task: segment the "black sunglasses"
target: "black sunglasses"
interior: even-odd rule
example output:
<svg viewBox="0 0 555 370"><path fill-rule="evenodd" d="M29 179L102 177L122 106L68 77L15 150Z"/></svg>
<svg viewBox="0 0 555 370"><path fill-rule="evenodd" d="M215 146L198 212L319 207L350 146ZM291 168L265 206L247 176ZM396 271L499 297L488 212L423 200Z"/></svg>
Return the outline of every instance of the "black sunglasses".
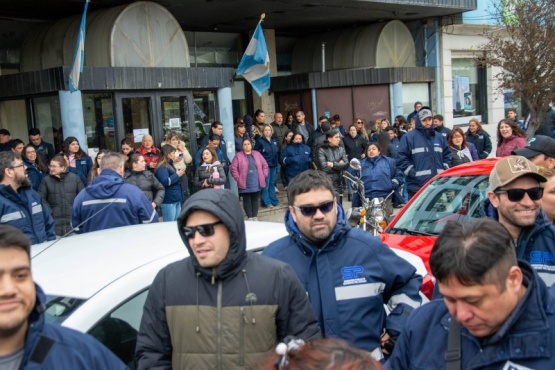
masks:
<svg viewBox="0 0 555 370"><path fill-rule="evenodd" d="M323 214L325 214L329 213L333 208L334 202L332 199L332 201L328 201L321 204L317 206L299 206L293 205L293 208L300 210L302 214L306 217L313 217L319 209Z"/></svg>
<svg viewBox="0 0 555 370"><path fill-rule="evenodd" d="M493 191L496 194L507 193L508 199L512 202L517 202L521 201L526 193L532 201L536 201L542 199L544 189L540 187L525 189L514 189L502 190L502 189Z"/></svg>
<svg viewBox="0 0 555 370"><path fill-rule="evenodd" d="M220 224L224 223L221 220L211 224L206 224L189 227L187 226L183 226L182 229L184 233L184 236L188 239L194 238L196 230L197 231L203 236L206 237L214 235L214 226Z"/></svg>

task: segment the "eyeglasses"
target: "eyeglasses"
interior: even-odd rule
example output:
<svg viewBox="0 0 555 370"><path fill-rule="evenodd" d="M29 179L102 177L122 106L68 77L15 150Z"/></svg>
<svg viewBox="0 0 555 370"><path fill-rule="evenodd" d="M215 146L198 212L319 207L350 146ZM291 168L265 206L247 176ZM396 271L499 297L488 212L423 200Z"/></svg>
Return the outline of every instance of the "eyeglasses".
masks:
<svg viewBox="0 0 555 370"><path fill-rule="evenodd" d="M362 124L364 122L360 121L355 122L358 124Z"/></svg>
<svg viewBox="0 0 555 370"><path fill-rule="evenodd" d="M220 224L224 223L221 220L211 224L206 224L189 227L187 226L183 226L182 229L184 233L184 236L188 239L194 238L195 236L195 232L198 231L202 236L206 237L214 235L214 226Z"/></svg>
<svg viewBox="0 0 555 370"><path fill-rule="evenodd" d="M507 193L509 201L513 202L517 202L521 201L526 193L532 201L536 201L542 199L544 189L540 187L525 189L521 189L495 190L494 193L496 194Z"/></svg>
<svg viewBox="0 0 555 370"><path fill-rule="evenodd" d="M321 204L317 206L299 206L293 205L293 208L300 210L301 213L306 217L313 217L319 209L324 215L328 213L332 210L334 205L334 201L332 200L333 201L328 201Z"/></svg>
<svg viewBox="0 0 555 370"><path fill-rule="evenodd" d="M26 166L23 162L22 164L10 167L8 168L15 169L21 167L26 167Z"/></svg>
<svg viewBox="0 0 555 370"><path fill-rule="evenodd" d="M34 151L27 151L26 153L27 155L32 154L36 154L36 151L32 150Z"/></svg>

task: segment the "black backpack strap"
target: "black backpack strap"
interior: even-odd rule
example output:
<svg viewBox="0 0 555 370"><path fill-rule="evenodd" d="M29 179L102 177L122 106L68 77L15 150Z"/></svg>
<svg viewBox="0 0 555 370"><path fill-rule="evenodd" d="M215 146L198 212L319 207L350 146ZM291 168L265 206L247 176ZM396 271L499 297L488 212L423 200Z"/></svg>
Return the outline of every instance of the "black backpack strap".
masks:
<svg viewBox="0 0 555 370"><path fill-rule="evenodd" d="M55 342L54 340L45 336L41 336L34 349L30 357L30 361L41 364L44 362L48 354L52 348Z"/></svg>
<svg viewBox="0 0 555 370"><path fill-rule="evenodd" d="M455 318L451 317L449 328L448 342L448 346L445 355L446 370L461 370L461 334L460 325Z"/></svg>

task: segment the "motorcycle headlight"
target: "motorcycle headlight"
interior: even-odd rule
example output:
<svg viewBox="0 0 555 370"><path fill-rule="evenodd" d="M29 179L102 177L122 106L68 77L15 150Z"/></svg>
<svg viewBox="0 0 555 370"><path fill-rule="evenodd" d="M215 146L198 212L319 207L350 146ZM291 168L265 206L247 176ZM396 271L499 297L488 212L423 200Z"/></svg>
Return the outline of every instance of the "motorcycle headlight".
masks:
<svg viewBox="0 0 555 370"><path fill-rule="evenodd" d="M379 223L385 219L385 214L384 210L380 209L376 209L372 211L372 218L373 218Z"/></svg>

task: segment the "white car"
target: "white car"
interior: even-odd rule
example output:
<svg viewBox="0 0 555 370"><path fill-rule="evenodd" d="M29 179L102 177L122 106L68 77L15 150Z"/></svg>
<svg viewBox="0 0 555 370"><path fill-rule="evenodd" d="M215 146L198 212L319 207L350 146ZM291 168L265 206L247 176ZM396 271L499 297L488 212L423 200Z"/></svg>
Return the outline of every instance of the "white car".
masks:
<svg viewBox="0 0 555 370"><path fill-rule="evenodd" d="M176 223L172 222L117 228L73 236L32 246L31 256L34 280L41 286L47 295L46 320L93 335L117 355L131 368L135 368L134 355L136 338L148 290L157 272L168 264L188 256L188 251L178 233ZM280 223L246 221L248 251L259 251L273 241L287 235L286 227ZM419 257L408 252L393 249L402 257L414 265L423 277L426 273L425 266Z"/></svg>

